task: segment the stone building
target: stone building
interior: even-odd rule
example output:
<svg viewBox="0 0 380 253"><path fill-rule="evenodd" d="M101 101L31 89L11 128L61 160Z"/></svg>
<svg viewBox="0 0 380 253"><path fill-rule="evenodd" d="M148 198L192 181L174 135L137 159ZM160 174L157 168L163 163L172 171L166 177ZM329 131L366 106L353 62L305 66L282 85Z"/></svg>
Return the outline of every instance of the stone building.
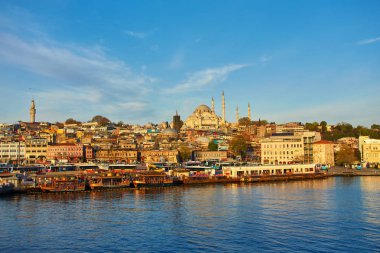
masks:
<svg viewBox="0 0 380 253"><path fill-rule="evenodd" d="M334 161L334 143L329 141L323 140L312 143L314 144L313 145L313 162L316 164L325 164L327 165L334 166L335 162Z"/></svg>

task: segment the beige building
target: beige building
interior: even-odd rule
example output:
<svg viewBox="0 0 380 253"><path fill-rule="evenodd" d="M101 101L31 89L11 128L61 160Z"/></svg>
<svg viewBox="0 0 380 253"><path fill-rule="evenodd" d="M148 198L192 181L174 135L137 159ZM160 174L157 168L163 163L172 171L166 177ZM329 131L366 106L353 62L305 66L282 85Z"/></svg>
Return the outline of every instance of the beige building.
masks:
<svg viewBox="0 0 380 253"><path fill-rule="evenodd" d="M303 143L302 138L293 136L283 136L279 138L274 137L262 139L260 143L261 143L261 163L266 165L270 164L271 165L278 165L289 164L297 162L304 162L304 147Z"/></svg>
<svg viewBox="0 0 380 253"><path fill-rule="evenodd" d="M197 150L193 152L193 160L196 161L207 161L211 160L218 161L223 161L227 159L227 151L205 151Z"/></svg>
<svg viewBox="0 0 380 253"><path fill-rule="evenodd" d="M360 136L359 139L359 149L361 154L361 158L362 162L369 163L380 163L380 140L378 139L371 139L367 136Z"/></svg>
<svg viewBox="0 0 380 253"><path fill-rule="evenodd" d="M46 162L47 152L48 143L47 139L43 138L29 138L25 140L26 153L25 151L26 163L31 164L39 162Z"/></svg>
<svg viewBox="0 0 380 253"><path fill-rule="evenodd" d="M138 159L138 153L136 150L122 149L102 149L95 152L95 159L100 161L115 162L117 162L136 163Z"/></svg>
<svg viewBox="0 0 380 253"><path fill-rule="evenodd" d="M314 142L313 145L313 162L316 164L324 164L332 166L334 166L334 143L329 141L321 140L322 141Z"/></svg>
<svg viewBox="0 0 380 253"><path fill-rule="evenodd" d="M145 151L141 151L141 161L147 163L158 163L163 162L174 163L178 163L178 154L179 156L178 150L143 150Z"/></svg>
<svg viewBox="0 0 380 253"><path fill-rule="evenodd" d="M316 132L303 131L305 132L283 133L273 134L271 137L262 139L260 142L261 146L261 164L271 164L273 165L278 164L306 163L310 164L313 163L313 143L322 139L321 138L320 133Z"/></svg>

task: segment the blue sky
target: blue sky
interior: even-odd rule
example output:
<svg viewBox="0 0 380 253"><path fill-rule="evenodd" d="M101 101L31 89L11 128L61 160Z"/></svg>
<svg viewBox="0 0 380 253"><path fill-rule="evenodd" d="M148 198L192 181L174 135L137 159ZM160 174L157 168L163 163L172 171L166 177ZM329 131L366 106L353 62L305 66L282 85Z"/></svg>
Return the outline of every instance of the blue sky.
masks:
<svg viewBox="0 0 380 253"><path fill-rule="evenodd" d="M114 121L138 123L170 121L176 109L184 119L200 104L210 104L212 95L215 99L217 113L221 115L221 92L225 91L228 121L235 121L235 109L238 105L240 117L247 115L247 103L251 102L253 118L279 122L325 120L332 125L342 121L369 126L373 123L380 123L380 107L379 103L380 81L380 1L313 1L305 0L285 1L271 0L227 1L206 0L192 1L61 1L0 1L0 84L2 96L2 105L0 111L0 122L15 122L19 120L28 120L28 110L32 97L36 100L38 121L63 121L70 117L83 121L89 120L96 114L104 115Z"/></svg>

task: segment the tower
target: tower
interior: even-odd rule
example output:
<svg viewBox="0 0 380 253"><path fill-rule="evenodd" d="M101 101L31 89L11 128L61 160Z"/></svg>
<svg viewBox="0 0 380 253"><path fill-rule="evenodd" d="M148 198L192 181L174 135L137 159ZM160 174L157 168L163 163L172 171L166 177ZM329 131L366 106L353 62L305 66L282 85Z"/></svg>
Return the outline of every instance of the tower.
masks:
<svg viewBox="0 0 380 253"><path fill-rule="evenodd" d="M236 122L238 125L239 121L239 118L238 105L236 108Z"/></svg>
<svg viewBox="0 0 380 253"><path fill-rule="evenodd" d="M224 90L222 93L222 116L223 124L227 123L226 122L225 107L225 101Z"/></svg>
<svg viewBox="0 0 380 253"><path fill-rule="evenodd" d="M215 104L214 99L212 96L212 101L211 106L212 112L215 113Z"/></svg>
<svg viewBox="0 0 380 253"><path fill-rule="evenodd" d="M35 123L35 119L36 111L35 104L34 100L32 100L30 110L30 123Z"/></svg>
<svg viewBox="0 0 380 253"><path fill-rule="evenodd" d="M250 121L251 119L251 110L250 103L248 103L248 117Z"/></svg>
<svg viewBox="0 0 380 253"><path fill-rule="evenodd" d="M173 116L173 127L179 134L181 127L182 127L183 123L180 118L180 114L179 116L177 111L176 110L176 115Z"/></svg>

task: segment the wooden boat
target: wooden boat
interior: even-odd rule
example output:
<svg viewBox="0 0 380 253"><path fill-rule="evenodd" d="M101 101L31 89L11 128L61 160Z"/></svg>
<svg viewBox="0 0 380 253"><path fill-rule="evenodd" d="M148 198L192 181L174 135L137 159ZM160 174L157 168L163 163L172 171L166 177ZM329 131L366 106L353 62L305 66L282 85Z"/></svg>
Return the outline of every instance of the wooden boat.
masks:
<svg viewBox="0 0 380 253"><path fill-rule="evenodd" d="M93 190L101 189L116 188L125 188L130 187L131 183L131 181L129 175L118 173L104 173L104 174L92 176L93 177L88 178L88 184L90 189Z"/></svg>
<svg viewBox="0 0 380 253"><path fill-rule="evenodd" d="M161 187L172 186L173 184L173 179L166 175L165 173L161 172L143 172L145 173L140 173L136 175L133 179L133 185L135 188L148 187Z"/></svg>
<svg viewBox="0 0 380 253"><path fill-rule="evenodd" d="M42 192L73 192L84 191L85 189L85 180L80 177L76 176L65 175L63 176L50 176L40 177L38 181L38 185Z"/></svg>

